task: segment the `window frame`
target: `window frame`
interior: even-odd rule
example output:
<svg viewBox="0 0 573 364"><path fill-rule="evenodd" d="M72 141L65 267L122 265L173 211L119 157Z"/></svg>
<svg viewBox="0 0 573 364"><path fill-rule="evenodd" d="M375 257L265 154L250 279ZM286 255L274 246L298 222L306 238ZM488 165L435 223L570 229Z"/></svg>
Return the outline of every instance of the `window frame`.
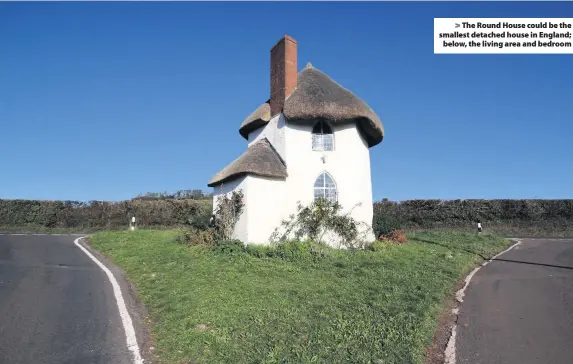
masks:
<svg viewBox="0 0 573 364"><path fill-rule="evenodd" d="M314 123L311 132L311 144L312 151L323 152L331 152L335 151L335 144L334 129L330 123L324 120L319 120ZM331 148L327 149L324 147L325 143L325 136L330 136L330 142ZM320 133L316 133L315 128L320 125ZM326 134L324 130L328 128L330 132L326 132ZM320 143L316 143L315 140L320 140ZM316 147L317 144L320 144L320 148Z"/></svg>
<svg viewBox="0 0 573 364"><path fill-rule="evenodd" d="M314 180L313 187L313 201L317 201L321 197L326 199L332 202L338 202L339 196L337 184L335 180L330 173L326 171L322 171ZM323 175L326 179L323 179L322 186L318 187L316 185L318 181ZM328 177L332 183L332 187L327 187L326 177ZM323 191L321 196L317 198L316 195L317 190ZM332 200L329 196L329 192L328 194L327 191L333 192L334 197Z"/></svg>

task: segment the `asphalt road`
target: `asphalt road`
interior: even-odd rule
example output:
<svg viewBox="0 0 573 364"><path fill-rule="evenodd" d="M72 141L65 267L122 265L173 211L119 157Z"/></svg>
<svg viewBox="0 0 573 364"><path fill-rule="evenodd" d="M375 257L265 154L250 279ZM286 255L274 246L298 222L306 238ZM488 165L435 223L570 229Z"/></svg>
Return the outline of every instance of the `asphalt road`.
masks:
<svg viewBox="0 0 573 364"><path fill-rule="evenodd" d="M125 335L112 289L104 272L73 243L74 236L31 236L0 235L0 364L7 364L126 364L131 363L130 353L127 348Z"/></svg>
<svg viewBox="0 0 573 364"><path fill-rule="evenodd" d="M522 244L503 254L475 274L467 288L458 319L456 354L456 364L573 364L573 239L522 239Z"/></svg>

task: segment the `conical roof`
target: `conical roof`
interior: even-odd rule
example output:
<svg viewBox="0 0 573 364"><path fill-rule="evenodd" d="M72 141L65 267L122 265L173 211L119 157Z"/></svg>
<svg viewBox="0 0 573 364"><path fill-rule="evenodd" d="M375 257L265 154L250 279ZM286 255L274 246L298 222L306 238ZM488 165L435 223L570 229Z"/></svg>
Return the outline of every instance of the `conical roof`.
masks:
<svg viewBox="0 0 573 364"><path fill-rule="evenodd" d="M283 114L288 121L304 123L313 123L318 119L325 119L334 124L338 124L355 121L364 135L369 147L379 144L383 140L384 130L381 121L374 111L362 100L353 93L336 82L327 75L309 64L303 70L298 73L297 87L285 101ZM247 139L250 132L268 123L272 117L268 100L260 106L243 121L239 131L242 136Z"/></svg>

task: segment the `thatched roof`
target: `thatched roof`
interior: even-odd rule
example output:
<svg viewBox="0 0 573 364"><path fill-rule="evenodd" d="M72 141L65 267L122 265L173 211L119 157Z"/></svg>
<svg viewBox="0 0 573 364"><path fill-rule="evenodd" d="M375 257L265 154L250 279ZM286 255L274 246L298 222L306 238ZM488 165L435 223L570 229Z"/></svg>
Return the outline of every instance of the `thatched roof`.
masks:
<svg viewBox="0 0 573 364"><path fill-rule="evenodd" d="M383 140L384 132L383 126L378 116L367 104L351 92L337 83L328 76L315 68L309 63L306 68L298 73L297 89L285 100L283 112L286 119L293 122L312 122L317 119L325 119L335 124L355 121L367 140L369 147L376 145ZM250 132L269 122L272 116L270 110L269 100L258 108L244 120L239 130L241 135L247 139Z"/></svg>
<svg viewBox="0 0 573 364"><path fill-rule="evenodd" d="M268 177L284 178L288 176L285 163L271 144L266 138L262 139L254 143L238 158L215 175L208 184L209 188L238 177L245 174L251 174Z"/></svg>

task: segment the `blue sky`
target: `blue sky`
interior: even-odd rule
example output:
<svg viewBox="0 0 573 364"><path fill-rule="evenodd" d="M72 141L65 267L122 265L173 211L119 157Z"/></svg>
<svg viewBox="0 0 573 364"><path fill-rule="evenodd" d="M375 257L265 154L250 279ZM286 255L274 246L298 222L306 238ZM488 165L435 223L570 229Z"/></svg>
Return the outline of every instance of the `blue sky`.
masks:
<svg viewBox="0 0 573 364"><path fill-rule="evenodd" d="M455 198L573 198L573 55L433 55L433 17L572 17L573 2L368 3L195 3L189 2L141 3L0 3L0 11L0 198L99 200L125 200L141 192L204 188L211 176L243 152L247 144L237 131L242 120L269 96L269 50L284 33L298 39L299 69L309 62L364 99L380 115L386 130L385 141L370 150L374 199Z"/></svg>

